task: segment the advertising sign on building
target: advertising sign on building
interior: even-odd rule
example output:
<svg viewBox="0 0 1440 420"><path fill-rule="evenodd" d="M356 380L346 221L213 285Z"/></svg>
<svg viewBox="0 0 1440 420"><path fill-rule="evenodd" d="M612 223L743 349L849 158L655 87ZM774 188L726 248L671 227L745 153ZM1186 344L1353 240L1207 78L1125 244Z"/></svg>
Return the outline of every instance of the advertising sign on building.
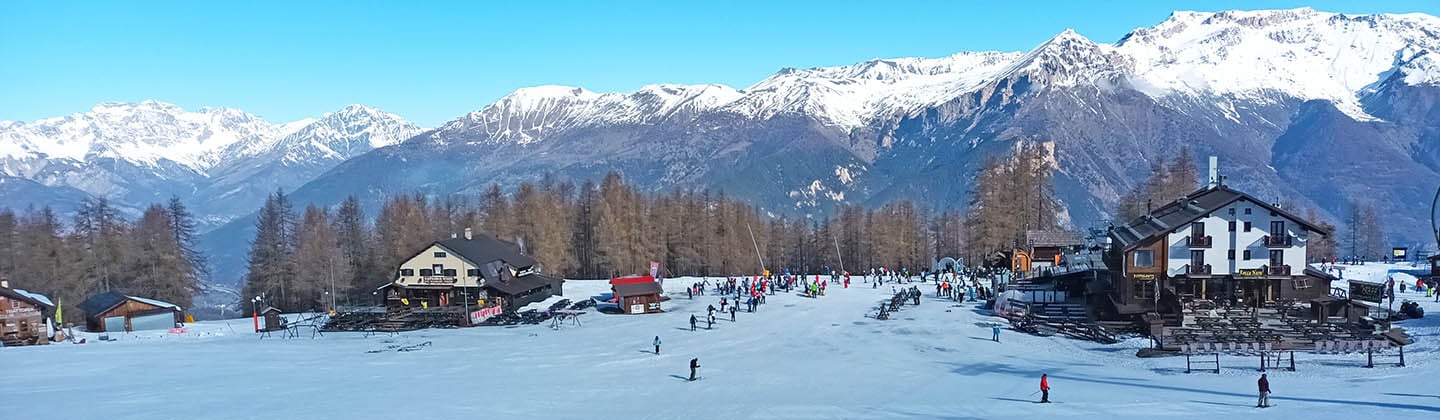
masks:
<svg viewBox="0 0 1440 420"><path fill-rule="evenodd" d="M1392 249L1392 259L1397 260L1406 260L1408 256L1408 247L1397 247Z"/></svg>

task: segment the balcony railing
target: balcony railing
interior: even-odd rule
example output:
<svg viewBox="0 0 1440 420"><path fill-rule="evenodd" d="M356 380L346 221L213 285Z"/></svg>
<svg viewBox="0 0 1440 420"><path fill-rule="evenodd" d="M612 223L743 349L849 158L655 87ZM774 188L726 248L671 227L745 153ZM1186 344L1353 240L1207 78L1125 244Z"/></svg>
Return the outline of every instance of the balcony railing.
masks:
<svg viewBox="0 0 1440 420"><path fill-rule="evenodd" d="M1186 270L1186 274L1191 275L1212 275L1212 267L1208 264L1200 265L1188 264Z"/></svg>
<svg viewBox="0 0 1440 420"><path fill-rule="evenodd" d="M419 284L435 284L437 285L454 284L457 282L457 277L453 276L425 276L419 278Z"/></svg>
<svg viewBox="0 0 1440 420"><path fill-rule="evenodd" d="M1192 236L1187 236L1187 246L1191 248L1211 248L1213 241L1212 236Z"/></svg>
<svg viewBox="0 0 1440 420"><path fill-rule="evenodd" d="M1277 236L1271 235L1263 236L1263 242L1266 247L1277 248L1284 248L1293 246L1293 236L1287 235L1281 235Z"/></svg>
<svg viewBox="0 0 1440 420"><path fill-rule="evenodd" d="M1271 276L1291 276L1291 267L1287 265L1281 265L1279 266L1267 266L1265 269L1266 275Z"/></svg>

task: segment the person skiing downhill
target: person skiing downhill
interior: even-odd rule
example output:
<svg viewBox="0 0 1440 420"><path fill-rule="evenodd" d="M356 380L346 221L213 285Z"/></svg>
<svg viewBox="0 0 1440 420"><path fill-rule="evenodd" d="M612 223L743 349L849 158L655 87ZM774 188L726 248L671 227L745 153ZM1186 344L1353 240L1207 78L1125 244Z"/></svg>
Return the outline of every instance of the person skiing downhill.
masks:
<svg viewBox="0 0 1440 420"><path fill-rule="evenodd" d="M1262 375L1257 382L1259 396L1256 408L1264 408L1269 407L1268 400L1268 396L1270 392L1269 383L1265 373Z"/></svg>
<svg viewBox="0 0 1440 420"><path fill-rule="evenodd" d="M697 379L697 371L700 366L698 363L698 358L693 358L690 362L690 374L689 381L693 381Z"/></svg>
<svg viewBox="0 0 1440 420"><path fill-rule="evenodd" d="M693 313L690 318L690 324L691 330L692 332L696 330L697 323L697 319L695 315Z"/></svg>
<svg viewBox="0 0 1440 420"><path fill-rule="evenodd" d="M654 349L654 354L658 354L660 350L661 342L660 338L656 335L653 341Z"/></svg>
<svg viewBox="0 0 1440 420"><path fill-rule="evenodd" d="M999 324L992 324L992 340L997 343L1001 340L999 340L1001 328L1000 328Z"/></svg>
<svg viewBox="0 0 1440 420"><path fill-rule="evenodd" d="M1050 388L1048 384L1048 376L1043 373L1040 382L1040 389L1042 393L1042 398L1041 403L1050 403L1048 396Z"/></svg>

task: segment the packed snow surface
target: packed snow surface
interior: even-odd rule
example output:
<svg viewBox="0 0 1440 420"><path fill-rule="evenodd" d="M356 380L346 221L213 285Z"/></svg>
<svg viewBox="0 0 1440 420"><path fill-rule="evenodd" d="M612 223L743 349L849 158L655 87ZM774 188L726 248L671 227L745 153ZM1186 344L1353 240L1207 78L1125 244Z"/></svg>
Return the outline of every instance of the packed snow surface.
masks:
<svg viewBox="0 0 1440 420"><path fill-rule="evenodd" d="M833 284L824 298L777 294L755 313L739 312L736 323L721 315L713 330L705 328L705 305L719 304L717 295L686 299L683 287L699 279L667 279L666 314L610 315L589 311L580 317L583 325L495 327L414 331L393 337L334 332L315 339L256 338L249 319L194 323L185 335L150 332L118 335L119 341L99 343L91 333L85 345L61 344L0 350L0 371L7 372L0 391L6 398L5 418L124 419L178 418L211 419L298 418L394 419L403 418L728 419L737 418L1088 418L1139 417L1348 418L1360 413L1377 418L1433 418L1440 409L1440 395L1430 385L1440 367L1433 357L1440 305L1423 298L1431 317L1399 323L1419 341L1407 349L1407 367L1364 368L1364 356L1297 354L1297 372L1271 370L1273 408L1254 409L1258 361L1248 357L1222 357L1223 373L1184 373L1184 358L1138 359L1133 354L1150 342L1138 338L1111 345L1003 331L1000 343L990 341L989 323L999 321L972 303L959 304L934 298L932 284L918 285L928 296L881 322L866 315L892 291L889 284L873 289L857 277L848 290ZM609 293L605 281L568 281L564 289L571 300ZM1391 266L1375 264L1349 269L1346 278L1381 279ZM1036 404L1039 376L1048 373L1054 404ZM687 382L689 359L699 358L701 380ZM690 332L687 319L694 313L701 319L699 331ZM659 356L651 352L655 335L664 342ZM1413 290L1401 297L1422 300Z"/></svg>

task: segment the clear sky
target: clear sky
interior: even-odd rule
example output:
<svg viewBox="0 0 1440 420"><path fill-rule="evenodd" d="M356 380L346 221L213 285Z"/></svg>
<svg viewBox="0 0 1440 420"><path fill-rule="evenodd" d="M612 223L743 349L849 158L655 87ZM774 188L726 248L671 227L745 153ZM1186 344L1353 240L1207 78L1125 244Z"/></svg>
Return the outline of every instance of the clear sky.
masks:
<svg viewBox="0 0 1440 420"><path fill-rule="evenodd" d="M969 50L1025 51L1069 27L1097 42L1113 42L1134 28L1156 24L1174 10L1213 10L1310 7L1343 13L1418 12L1440 15L1440 0L1384 1L1226 1L843 1L494 1L0 1L0 119L25 121L86 111L99 102L156 99L195 109L206 106L234 106L275 122L297 120L357 103L378 107L431 127L488 104L516 88L545 84L575 85L599 92L630 91L650 83L721 83L743 89L782 68L849 64L877 57L942 56Z"/></svg>

